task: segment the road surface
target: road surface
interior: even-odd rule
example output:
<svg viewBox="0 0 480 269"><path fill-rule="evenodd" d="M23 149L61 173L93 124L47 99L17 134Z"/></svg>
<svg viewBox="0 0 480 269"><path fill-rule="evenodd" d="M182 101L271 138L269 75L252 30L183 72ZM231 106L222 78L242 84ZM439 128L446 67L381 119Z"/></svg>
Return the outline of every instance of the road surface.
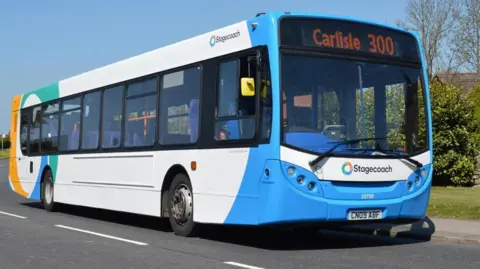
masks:
<svg viewBox="0 0 480 269"><path fill-rule="evenodd" d="M3 159L0 163L0 267L12 269L91 268L107 269L112 268L176 268L180 269L195 268L213 269L218 268L236 269L241 268L259 269L300 268L353 268L357 269L390 268L447 268L476 269L480 268L480 247L476 245L459 244L444 242L418 242L402 239L379 238L323 232L316 238L308 239L296 239L290 234L264 236L257 230L239 228L209 227L209 234L199 238L184 238L176 236L169 230L167 222L155 218L76 207L66 207L61 212L49 213L41 209L38 201L28 201L12 192L8 186L8 162Z"/></svg>

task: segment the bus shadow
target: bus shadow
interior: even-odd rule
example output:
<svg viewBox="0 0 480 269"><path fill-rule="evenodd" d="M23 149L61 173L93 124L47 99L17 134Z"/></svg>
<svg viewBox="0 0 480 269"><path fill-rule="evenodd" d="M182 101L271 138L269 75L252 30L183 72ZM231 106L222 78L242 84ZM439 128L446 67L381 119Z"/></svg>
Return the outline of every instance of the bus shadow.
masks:
<svg viewBox="0 0 480 269"><path fill-rule="evenodd" d="M391 246L420 243L426 240L417 240L406 238L393 238L385 236L376 236L372 235L367 232L345 232L345 230L319 230L317 234L301 233L272 229L238 226L214 225L202 225L202 232L196 238L209 241L243 246L268 250L284 251L307 250L338 249L346 249ZM62 205L57 212L64 214L84 218L134 227L167 233L172 233L168 219L164 219L153 217L120 212L76 206L66 205ZM28 207L43 210L42 205L38 202L20 203Z"/></svg>
<svg viewBox="0 0 480 269"><path fill-rule="evenodd" d="M103 209L99 209L86 207L61 204L57 211L62 214L95 220L140 228L144 229L155 230L163 232L172 232L172 231L167 219L164 219L141 215L135 214L112 211ZM40 202L26 202L21 204L28 207L41 210L44 210Z"/></svg>
<svg viewBox="0 0 480 269"><path fill-rule="evenodd" d="M366 248L418 244L426 241L406 238L394 238L385 236L356 232L349 232L334 230L319 229L317 233L315 234L287 231L269 231L259 228L233 227L229 226L215 227L212 226L205 229L204 235L200 236L202 239L263 249L279 251L312 250L345 249Z"/></svg>

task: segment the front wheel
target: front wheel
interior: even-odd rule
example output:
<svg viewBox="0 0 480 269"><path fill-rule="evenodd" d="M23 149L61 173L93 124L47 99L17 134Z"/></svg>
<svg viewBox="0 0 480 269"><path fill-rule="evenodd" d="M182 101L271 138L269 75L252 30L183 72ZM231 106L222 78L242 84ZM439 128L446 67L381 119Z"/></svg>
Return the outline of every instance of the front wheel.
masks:
<svg viewBox="0 0 480 269"><path fill-rule="evenodd" d="M194 208L193 194L190 181L186 175L182 174L177 174L171 183L168 195L168 204L169 220L172 228L175 234L186 237L194 236L197 230L196 225L193 220Z"/></svg>
<svg viewBox="0 0 480 269"><path fill-rule="evenodd" d="M55 211L57 207L54 201L54 189L53 178L51 170L48 169L44 174L41 186L41 202L45 210L51 212Z"/></svg>

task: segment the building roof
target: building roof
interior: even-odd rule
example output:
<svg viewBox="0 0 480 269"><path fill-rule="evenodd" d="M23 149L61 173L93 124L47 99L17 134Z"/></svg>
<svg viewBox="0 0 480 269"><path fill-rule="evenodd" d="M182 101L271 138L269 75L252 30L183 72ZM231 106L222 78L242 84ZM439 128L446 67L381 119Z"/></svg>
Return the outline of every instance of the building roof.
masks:
<svg viewBox="0 0 480 269"><path fill-rule="evenodd" d="M439 73L435 74L435 78L438 79L443 82L447 82L457 86L462 87L464 92L470 91L470 90L474 89L475 86L480 83L480 73L460 73L454 72L456 73Z"/></svg>

